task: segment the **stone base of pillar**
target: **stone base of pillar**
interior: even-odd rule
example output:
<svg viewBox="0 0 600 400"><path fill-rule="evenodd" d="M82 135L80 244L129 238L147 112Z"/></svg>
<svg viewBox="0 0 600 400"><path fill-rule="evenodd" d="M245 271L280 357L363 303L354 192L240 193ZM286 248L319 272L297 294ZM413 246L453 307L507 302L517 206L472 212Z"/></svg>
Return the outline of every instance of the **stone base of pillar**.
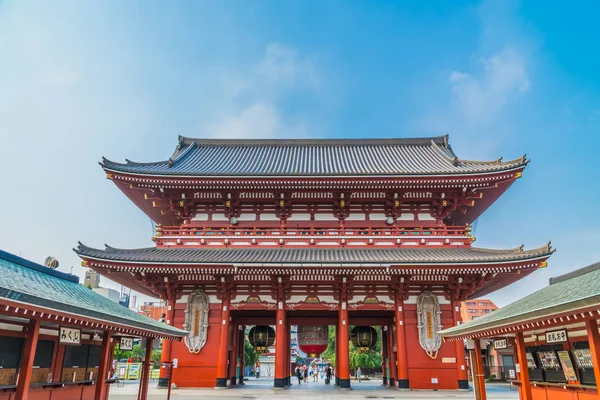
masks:
<svg viewBox="0 0 600 400"><path fill-rule="evenodd" d="M232 377L230 380L230 384L231 386L235 386L237 381L237 378L236 377Z"/></svg>
<svg viewBox="0 0 600 400"><path fill-rule="evenodd" d="M164 388L164 389L168 388L169 383L169 379L167 378L159 378L157 387L160 388Z"/></svg>
<svg viewBox="0 0 600 400"><path fill-rule="evenodd" d="M339 386L339 377L336 376L335 379L335 386Z"/></svg>
<svg viewBox="0 0 600 400"><path fill-rule="evenodd" d="M244 378L242 375L240 378L239 376L238 385L244 385Z"/></svg>
<svg viewBox="0 0 600 400"><path fill-rule="evenodd" d="M409 389L409 380L407 379L400 379L402 380L397 380L397 388L400 389Z"/></svg>
<svg viewBox="0 0 600 400"><path fill-rule="evenodd" d="M395 386L394 384L394 380L393 378L389 378L388 381L388 383L390 387L394 387Z"/></svg>
<svg viewBox="0 0 600 400"><path fill-rule="evenodd" d="M458 386L459 390L470 390L470 389L469 385L468 380L458 380Z"/></svg>
<svg viewBox="0 0 600 400"><path fill-rule="evenodd" d="M285 378L286 382L286 386L292 386L291 379L291 377L287 377Z"/></svg>
<svg viewBox="0 0 600 400"><path fill-rule="evenodd" d="M286 378L274 378L274 389L285 389L287 385L286 384Z"/></svg>
<svg viewBox="0 0 600 400"><path fill-rule="evenodd" d="M227 378L217 378L216 380L216 384L215 388L220 389L228 388L227 387Z"/></svg>
<svg viewBox="0 0 600 400"><path fill-rule="evenodd" d="M339 382L338 387L341 389L349 389L351 388L350 383L350 379L339 379Z"/></svg>
<svg viewBox="0 0 600 400"><path fill-rule="evenodd" d="M383 386L387 386L387 376L383 376L383 380L382 384Z"/></svg>

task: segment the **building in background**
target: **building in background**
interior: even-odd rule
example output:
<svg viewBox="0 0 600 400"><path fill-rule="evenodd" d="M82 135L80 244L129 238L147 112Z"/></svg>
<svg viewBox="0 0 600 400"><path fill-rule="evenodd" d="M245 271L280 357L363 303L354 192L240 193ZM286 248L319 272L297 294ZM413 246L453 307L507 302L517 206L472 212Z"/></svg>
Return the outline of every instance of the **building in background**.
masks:
<svg viewBox="0 0 600 400"><path fill-rule="evenodd" d="M460 307L460 311L461 317L463 322L467 322L490 313L491 312L497 310L498 308L491 300L487 299L477 299L473 300L469 300L461 302Z"/></svg>
<svg viewBox="0 0 600 400"><path fill-rule="evenodd" d="M88 269L85 274L84 282L83 285L89 288L95 289L100 287L100 275L92 269Z"/></svg>
<svg viewBox="0 0 600 400"><path fill-rule="evenodd" d="M107 288L96 287L96 288L91 289L95 292L105 297L114 302L119 303L121 298L121 296L119 292L113 289Z"/></svg>
<svg viewBox="0 0 600 400"><path fill-rule="evenodd" d="M154 320L160 321L160 320L165 318L167 310L166 304L163 302L144 302L140 307L139 313L148 317Z"/></svg>

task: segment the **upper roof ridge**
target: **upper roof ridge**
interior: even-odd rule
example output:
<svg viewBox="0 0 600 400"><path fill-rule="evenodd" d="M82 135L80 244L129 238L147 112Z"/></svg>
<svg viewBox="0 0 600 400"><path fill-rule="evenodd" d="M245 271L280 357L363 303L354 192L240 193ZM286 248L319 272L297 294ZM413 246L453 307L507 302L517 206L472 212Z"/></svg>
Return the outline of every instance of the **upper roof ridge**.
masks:
<svg viewBox="0 0 600 400"><path fill-rule="evenodd" d="M243 146L321 146L325 145L336 146L345 146L349 145L356 146L367 146L386 145L390 146L397 145L414 146L427 145L433 141L437 144L448 148L448 135L431 137L397 138L365 138L343 139L296 139L292 138L288 139L236 139L192 138L179 136L179 146L185 146L193 144L201 146L232 146L236 147Z"/></svg>

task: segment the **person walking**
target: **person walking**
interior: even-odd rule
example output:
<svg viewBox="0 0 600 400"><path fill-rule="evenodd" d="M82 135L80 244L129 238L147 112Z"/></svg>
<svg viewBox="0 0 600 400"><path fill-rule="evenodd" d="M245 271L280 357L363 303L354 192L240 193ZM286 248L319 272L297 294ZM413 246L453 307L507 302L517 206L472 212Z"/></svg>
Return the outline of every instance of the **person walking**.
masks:
<svg viewBox="0 0 600 400"><path fill-rule="evenodd" d="M358 382L361 382L362 376L362 371L360 367L358 367L356 372L357 376Z"/></svg>
<svg viewBox="0 0 600 400"><path fill-rule="evenodd" d="M304 368L304 372L303 370L304 376L304 382L307 383L308 383L308 369L305 365Z"/></svg>
<svg viewBox="0 0 600 400"><path fill-rule="evenodd" d="M331 368L330 366L327 366L325 371L326 375L325 384L329 385L331 378L332 373Z"/></svg>
<svg viewBox="0 0 600 400"><path fill-rule="evenodd" d="M255 370L256 374L256 375L257 380L260 376L260 366L257 366Z"/></svg>
<svg viewBox="0 0 600 400"><path fill-rule="evenodd" d="M298 384L301 384L302 380L302 375L301 368L298 366L297 365L295 372L296 375L298 380Z"/></svg>

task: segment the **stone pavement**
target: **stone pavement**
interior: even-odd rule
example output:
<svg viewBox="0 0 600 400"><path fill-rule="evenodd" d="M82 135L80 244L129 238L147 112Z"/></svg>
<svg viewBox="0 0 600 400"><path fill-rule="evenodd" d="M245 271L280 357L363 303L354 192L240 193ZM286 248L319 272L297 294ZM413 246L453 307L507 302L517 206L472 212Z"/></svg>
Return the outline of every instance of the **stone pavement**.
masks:
<svg viewBox="0 0 600 400"><path fill-rule="evenodd" d="M226 400L248 399L261 400L277 400L281 399L292 400L364 399L413 399L417 400L432 399L474 399L473 391L400 391L381 387L381 381L364 381L360 383L352 381L353 390L339 390L330 385L326 385L322 382L297 385L297 383L285 390L272 390L273 378L249 378L245 386L219 390L211 389L174 389L171 393L171 400L190 400L190 396L209 399ZM138 383L130 380L122 387L112 386L110 392L109 400L137 400ZM518 393L514 390L510 390L508 384L487 384L488 400L518 400ZM156 389L156 381L150 381L149 400L166 400L167 394L166 389Z"/></svg>

